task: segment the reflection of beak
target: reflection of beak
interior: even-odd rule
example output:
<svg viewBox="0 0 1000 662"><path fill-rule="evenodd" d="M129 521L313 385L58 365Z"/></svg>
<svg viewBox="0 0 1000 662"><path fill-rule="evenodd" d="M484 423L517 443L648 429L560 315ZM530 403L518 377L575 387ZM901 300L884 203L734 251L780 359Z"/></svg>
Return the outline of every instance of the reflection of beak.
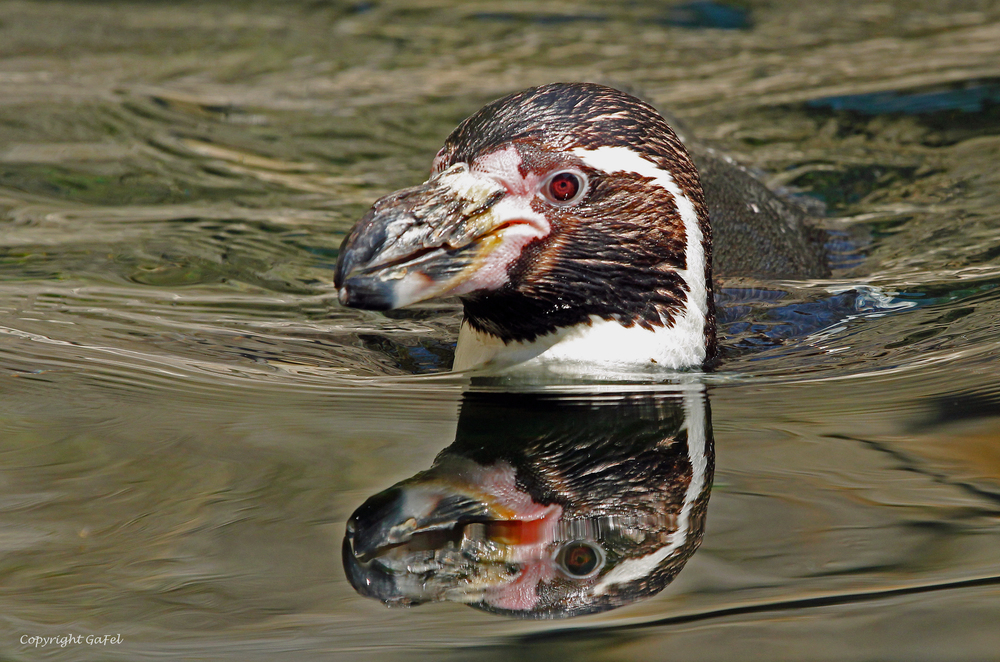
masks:
<svg viewBox="0 0 1000 662"><path fill-rule="evenodd" d="M449 600L471 602L482 599L484 592L515 581L527 564L538 563L540 553L553 538L562 509L558 506L541 506L531 503L513 505L481 490L473 482L425 475L373 496L357 509L348 522L343 551L343 563L348 580L360 594L379 599L389 605L412 605L431 600Z"/></svg>
<svg viewBox="0 0 1000 662"><path fill-rule="evenodd" d="M388 605L411 605L442 598L437 592L428 590L420 581L415 581L408 571L412 569L414 561L427 563L437 556L434 549L454 544L457 523L463 515L470 517L485 516L486 508L479 502L452 494L428 490L394 487L372 497L356 510L348 522L343 547L343 563L347 578L358 593L380 600Z"/></svg>
<svg viewBox="0 0 1000 662"><path fill-rule="evenodd" d="M424 536L430 541L439 533L441 538L446 538L459 521L487 517L488 510L486 504L464 495L423 488L408 488L394 487L372 497L356 510L347 524L347 535L351 543L353 555L363 562L367 562L382 552L403 544L412 543L415 536Z"/></svg>
<svg viewBox="0 0 1000 662"><path fill-rule="evenodd" d="M483 285L476 280L496 276L482 269L496 262L496 249L503 244L503 237L511 224L524 225L525 219L505 219L497 204L506 196L506 189L492 178L470 171L465 164L456 164L423 184L396 192L377 201L346 237L341 247L335 277L341 303L349 306L378 310L392 309L433 297L471 292Z"/></svg>

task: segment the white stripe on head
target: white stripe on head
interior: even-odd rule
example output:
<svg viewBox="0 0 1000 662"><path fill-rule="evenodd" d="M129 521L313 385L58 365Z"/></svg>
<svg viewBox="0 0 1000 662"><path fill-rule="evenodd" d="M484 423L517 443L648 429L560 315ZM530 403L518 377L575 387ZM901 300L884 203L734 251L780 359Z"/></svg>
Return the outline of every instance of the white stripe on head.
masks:
<svg viewBox="0 0 1000 662"><path fill-rule="evenodd" d="M588 166L607 173L630 172L652 180L671 194L684 225L686 242L685 253L685 269L676 270L687 286L687 301L683 314L674 320L674 327L678 332L677 342L684 345L690 344L702 361L706 355L705 323L707 316L707 286L705 277L706 259L703 241L704 237L693 202L683 193L671 173L661 168L645 157L624 146L611 146L594 149L576 148L571 151Z"/></svg>
<svg viewBox="0 0 1000 662"><path fill-rule="evenodd" d="M684 396L685 427L687 432L687 450L692 473L677 520L677 529L668 535L664 546L654 552L640 558L626 560L607 573L594 587L593 595L600 595L607 592L613 586L631 582L647 577L658 568L660 564L685 544L690 536L690 517L692 509L705 488L708 469L705 402L704 387L699 385L692 389L686 389Z"/></svg>

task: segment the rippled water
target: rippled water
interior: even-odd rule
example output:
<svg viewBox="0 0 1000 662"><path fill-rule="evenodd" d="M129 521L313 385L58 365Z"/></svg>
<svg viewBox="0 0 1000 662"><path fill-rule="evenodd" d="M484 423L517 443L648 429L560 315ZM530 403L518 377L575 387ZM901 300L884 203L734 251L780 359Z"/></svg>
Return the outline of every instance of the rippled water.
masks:
<svg viewBox="0 0 1000 662"><path fill-rule="evenodd" d="M728 5L405 2L313 3L2 3L0 13L0 648L9 659L340 659L386 657L657 659L988 659L1000 649L1000 179L1000 6L978 1L747 3ZM508 620L449 603L393 611L353 593L344 576L339 552L346 518L365 498L424 468L453 440L466 379L446 374L461 312L454 302L424 304L385 315L340 308L332 291L332 267L343 234L376 197L424 178L432 157L451 127L486 101L527 85L577 78L638 88L700 137L815 209L832 238L835 272L831 279L791 283L726 283L725 362L707 377L718 458L704 542L675 582L654 598L602 615L551 623ZM94 650L82 644L36 652L21 636L122 633L123 643Z"/></svg>

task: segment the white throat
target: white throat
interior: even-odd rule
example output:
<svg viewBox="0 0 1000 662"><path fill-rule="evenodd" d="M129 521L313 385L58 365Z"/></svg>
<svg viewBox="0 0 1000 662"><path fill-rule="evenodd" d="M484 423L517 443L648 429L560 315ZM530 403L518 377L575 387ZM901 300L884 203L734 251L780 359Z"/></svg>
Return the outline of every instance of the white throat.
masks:
<svg viewBox="0 0 1000 662"><path fill-rule="evenodd" d="M467 322L463 322L459 335L453 370L459 371L482 367L501 369L520 364L527 368L544 367L599 365L606 369L619 370L659 368L678 369L701 365L705 357L703 326L695 328L696 316L681 315L672 327L657 327L651 331L638 326L626 327L616 321L608 321L591 315L590 322L562 328L529 342L504 342L495 336L475 330Z"/></svg>

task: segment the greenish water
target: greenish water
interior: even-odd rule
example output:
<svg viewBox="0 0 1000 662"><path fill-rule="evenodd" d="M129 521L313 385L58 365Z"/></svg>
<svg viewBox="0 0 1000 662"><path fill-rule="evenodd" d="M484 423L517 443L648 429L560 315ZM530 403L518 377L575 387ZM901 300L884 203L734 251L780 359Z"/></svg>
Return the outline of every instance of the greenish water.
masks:
<svg viewBox="0 0 1000 662"><path fill-rule="evenodd" d="M412 2L332 3L0 3L0 652L5 659L503 659L991 659L1000 648L1000 236L1000 5L976 1L831 2L740 2L732 30L698 27L712 18L660 4ZM529 85L576 79L632 86L680 119L691 132L819 210L822 225L846 243L830 280L750 284L776 293L736 308L722 329L728 359L707 378L716 446L715 478L703 544L674 583L657 596L606 614L567 621L512 621L447 602L393 611L355 594L344 577L340 555L345 520L367 497L423 469L454 438L466 379L445 374L461 314L455 302L434 302L384 315L338 307L331 269L344 233L381 194L424 180L432 157L453 126L488 100ZM122 633L121 645L34 649L21 636Z"/></svg>

